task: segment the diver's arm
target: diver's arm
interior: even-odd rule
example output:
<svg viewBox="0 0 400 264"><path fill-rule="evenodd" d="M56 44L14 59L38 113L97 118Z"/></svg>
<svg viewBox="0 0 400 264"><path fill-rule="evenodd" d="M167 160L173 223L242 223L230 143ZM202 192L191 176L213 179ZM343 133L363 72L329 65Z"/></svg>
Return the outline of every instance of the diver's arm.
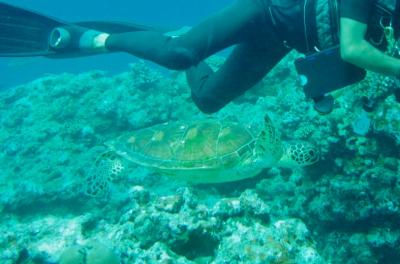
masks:
<svg viewBox="0 0 400 264"><path fill-rule="evenodd" d="M340 31L340 50L342 59L348 62L365 69L387 75L392 75L400 77L400 60L385 54L373 46L364 38L367 30L367 25L352 19L343 17L340 20L341 33Z"/></svg>

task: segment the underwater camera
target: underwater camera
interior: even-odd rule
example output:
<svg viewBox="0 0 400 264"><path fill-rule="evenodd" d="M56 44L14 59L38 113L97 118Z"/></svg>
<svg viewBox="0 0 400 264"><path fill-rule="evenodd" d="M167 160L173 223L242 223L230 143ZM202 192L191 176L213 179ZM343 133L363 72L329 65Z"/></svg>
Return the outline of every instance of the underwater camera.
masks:
<svg viewBox="0 0 400 264"><path fill-rule="evenodd" d="M360 81L365 78L366 74L365 70L347 62L341 59L339 46L335 46L333 47L295 60L295 67L298 73L298 79L302 87L307 98L314 100L314 109L322 114L326 114L332 111L334 104L334 97L329 93L349 85Z"/></svg>

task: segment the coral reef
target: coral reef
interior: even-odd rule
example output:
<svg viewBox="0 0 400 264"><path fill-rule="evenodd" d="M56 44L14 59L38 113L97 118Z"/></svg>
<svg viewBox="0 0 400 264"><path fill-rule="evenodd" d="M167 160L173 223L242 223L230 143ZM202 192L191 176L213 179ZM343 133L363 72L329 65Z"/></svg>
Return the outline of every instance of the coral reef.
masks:
<svg viewBox="0 0 400 264"><path fill-rule="evenodd" d="M384 263L395 264L400 257L399 249L400 237L400 106L394 93L398 86L398 80L369 73L364 81L336 92L335 108L330 115L320 115L303 95L291 63L296 54L292 52L261 83L211 117L239 121L256 130L262 129L264 114L268 113L285 141L302 140L318 144L322 159L313 166L302 169L271 168L250 179L229 183L188 186L129 163L122 163L106 150L104 143L129 131L168 121L207 118L194 106L183 73L163 74L140 62L131 66L130 70L115 76L96 71L74 75L46 76L31 83L8 89L0 92L0 215L0 263L66 263L86 252L86 263L297 263L354 263L361 264ZM223 62L223 58L213 57L209 62L216 68Z"/></svg>

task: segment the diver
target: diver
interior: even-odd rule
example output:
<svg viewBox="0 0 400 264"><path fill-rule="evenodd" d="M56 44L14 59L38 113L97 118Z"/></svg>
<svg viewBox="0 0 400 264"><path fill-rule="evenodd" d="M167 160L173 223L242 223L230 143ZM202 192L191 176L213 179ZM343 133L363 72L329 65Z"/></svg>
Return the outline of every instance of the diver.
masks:
<svg viewBox="0 0 400 264"><path fill-rule="evenodd" d="M399 26L399 1L390 0L237 0L234 3L183 33L168 32L150 27L132 24L97 21L70 24L0 2L0 56L44 56L58 58L90 55L108 52L126 52L143 59L149 60L170 69L185 70L193 99L200 110L206 113L214 113L255 85L293 48L304 54L318 54L327 49L337 47L340 59L356 67L388 75L400 77L400 60L385 51L396 46ZM230 46L234 46L233 50L222 66L215 72L203 61L208 57Z"/></svg>

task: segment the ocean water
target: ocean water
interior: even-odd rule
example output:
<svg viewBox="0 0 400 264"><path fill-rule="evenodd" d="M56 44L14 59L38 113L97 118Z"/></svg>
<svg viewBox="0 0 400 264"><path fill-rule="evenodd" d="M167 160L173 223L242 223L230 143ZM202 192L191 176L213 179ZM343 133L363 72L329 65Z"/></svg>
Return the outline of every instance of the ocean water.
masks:
<svg viewBox="0 0 400 264"><path fill-rule="evenodd" d="M216 113L204 114L194 105L184 72L168 70L154 64L123 54L105 55L82 58L53 60L40 58L12 59L0 58L0 255L0 264L109 264L152 263L347 264L400 264L400 105L393 94L399 86L398 79L369 72L364 80L334 93L335 105L331 114L321 115L314 109L312 101L305 98L292 62L301 55L292 51L257 85ZM12 0L5 1L68 21L92 19L119 20L166 26L192 25L232 1L129 1L79 1L60 2ZM215 70L226 61L226 53L212 55L206 62ZM263 159L250 159L258 152L267 153ZM214 166L214 170L192 169L203 166ZM237 161L239 152L243 160Z"/></svg>
<svg viewBox="0 0 400 264"><path fill-rule="evenodd" d="M205 18L209 14L215 12L231 2L231 0L225 0L213 1L209 0L203 1L191 1L175 0L166 2L158 0L144 1L131 1L127 2L122 0L109 2L92 0L88 1L75 1L59 2L16 0L6 0L1 2L13 4L30 9L35 10L41 13L67 21L103 20L124 21L148 25L161 26L174 28L184 26L191 26ZM121 54L106 55L100 56L94 58L77 58L70 60L66 59L62 60L52 60L41 58L14 58L10 59L0 58L0 70L2 74L2 79L0 82L0 87L7 87L33 80L49 73L53 73L72 72L77 73L94 69L100 69L112 73L116 73L121 72L127 69L127 65L136 60L132 56Z"/></svg>

